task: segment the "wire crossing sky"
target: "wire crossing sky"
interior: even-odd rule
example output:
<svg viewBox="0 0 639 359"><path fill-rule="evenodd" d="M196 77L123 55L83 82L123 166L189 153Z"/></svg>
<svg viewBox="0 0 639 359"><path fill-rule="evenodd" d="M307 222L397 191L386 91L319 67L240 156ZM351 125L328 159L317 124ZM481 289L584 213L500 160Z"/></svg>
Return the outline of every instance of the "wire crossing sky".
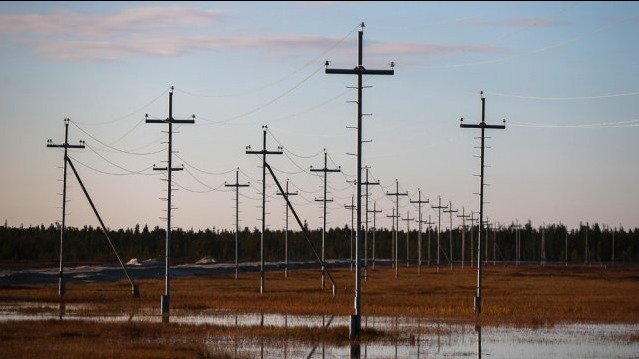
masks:
<svg viewBox="0 0 639 359"><path fill-rule="evenodd" d="M235 228L233 192L223 185L235 181L235 170L239 167L239 181L251 185L240 193L240 227L261 227L261 158L244 154L246 145L260 143L262 125L268 125L267 142L283 147L283 154L268 160L281 182L288 178L291 189L300 193L290 199L311 228L322 227L322 204L313 200L323 195L323 178L310 170L327 150L329 166L343 169L328 179L327 227L350 225L350 210L345 209L354 193L356 132L353 78L324 75L325 60L334 68L351 68L356 61L356 27L364 20L364 62L369 68L384 69L395 62L395 77L365 77L364 124L363 165L369 166L369 181L380 181L381 186L370 186L370 204L390 215L395 202L384 193L394 190L395 178L414 200L420 187L424 198L437 199L469 212L478 210L478 158L476 133L458 128L461 116L471 124L481 121L480 90L485 92L488 124L506 119L507 128L487 138L486 213L492 222L563 223L573 228L584 222L639 228L639 169L637 165L639 124L639 43L639 2L394 3L318 2L241 3L41 3L5 2L0 4L0 83L0 150L3 155L0 192L0 220L12 226L54 223L60 218L62 153L45 149L46 140L61 141L64 134L63 118L70 118L69 141L86 140L86 150L69 152L108 227L118 228L144 224L163 227L164 174L152 170L166 158L167 137L158 126L143 126L145 114L154 119L167 117L169 87L174 86L173 110L175 119L195 116L195 125L174 127L174 161L185 169L174 174L174 226L185 228ZM70 178L68 223L72 226L97 225L78 185ZM284 207L272 181L266 181L267 225L274 230L284 228ZM400 203L400 214L415 217L418 207L407 200ZM421 213L424 218L436 213L430 208Z"/></svg>

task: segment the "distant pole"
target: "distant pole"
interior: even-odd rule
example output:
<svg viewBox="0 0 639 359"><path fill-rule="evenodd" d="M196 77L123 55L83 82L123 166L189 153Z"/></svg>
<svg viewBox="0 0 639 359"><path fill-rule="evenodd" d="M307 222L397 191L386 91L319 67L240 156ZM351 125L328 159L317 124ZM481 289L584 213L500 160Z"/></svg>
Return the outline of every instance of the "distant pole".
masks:
<svg viewBox="0 0 639 359"><path fill-rule="evenodd" d="M354 204L354 195L352 195L351 204L352 205L344 205L344 208L349 209L350 209L351 213L350 244L350 269L352 272L353 268L353 242L354 220L354 212L356 208Z"/></svg>
<svg viewBox="0 0 639 359"><path fill-rule="evenodd" d="M167 172L167 219L166 217L167 224L165 246L165 287L164 294L161 298L161 304L162 322L169 322L170 304L170 248L172 229L171 223L172 199L172 171L182 171L184 167L172 167L172 157L173 151L172 146L173 124L195 124L195 114L191 119L181 120L173 118L172 109L173 87L172 85L169 95L169 116L165 119L150 119L145 114L145 123L152 123L168 124L168 136L167 167L153 167L154 170Z"/></svg>
<svg viewBox="0 0 639 359"><path fill-rule="evenodd" d="M471 239L470 237L471 242L470 251L471 256L470 265L471 263L471 268L474 267L474 262L475 264L474 257L475 250L474 241L474 224L477 220L478 219L474 218L475 211L471 211L470 220L470 233Z"/></svg>
<svg viewBox="0 0 639 359"><path fill-rule="evenodd" d="M362 110L363 106L362 99L362 91L364 87L362 81L364 75L394 75L394 63L391 63L391 70L372 70L364 68L363 63L363 33L364 23L362 23L358 34L358 61L357 66L353 69L332 69L326 68L325 74L344 74L357 75L357 91L358 95L357 102L357 129L358 133L357 138L357 234L356 243L356 257L355 290L354 313L351 318L349 336L351 340L358 340L360 336L361 322L361 292L360 269L360 246L362 239L361 212L362 208L361 203L362 193L361 189L362 179ZM328 67L328 60L326 64Z"/></svg>
<svg viewBox="0 0 639 359"><path fill-rule="evenodd" d="M504 121L504 125L488 125L485 121L485 99L482 91L481 95L482 109L482 121L478 124L463 124L463 118L461 119L462 123L460 125L461 128L477 128L481 129L481 156L480 163L481 161L480 170L481 168L480 177L480 210L478 242L478 265L477 288L474 306L476 314L480 314L482 301L481 297L482 281L482 271L481 248L481 232L483 224L484 210L484 164L485 156L484 158L485 142L485 129L505 129L505 119Z"/></svg>
<svg viewBox="0 0 639 359"><path fill-rule="evenodd" d="M416 201L410 200L410 203L418 204L418 227L419 225L418 232L418 275L421 275L422 253L422 225L424 222L422 216L422 204L430 203L428 199L422 200L421 195L421 189L418 188L418 198Z"/></svg>
<svg viewBox="0 0 639 359"><path fill-rule="evenodd" d="M246 154L251 154L262 155L262 207L261 226L260 251L260 294L263 294L265 290L264 284L264 236L266 227L265 223L266 211L265 207L266 199L266 156L268 155L283 154L281 145L276 151L267 150L266 145L266 135L268 128L265 124L262 126L263 132L263 146L262 150L252 150L250 145L246 147Z"/></svg>
<svg viewBox="0 0 639 359"><path fill-rule="evenodd" d="M395 212L395 208L392 208L392 215L385 216L391 218L392 222L391 239L391 249L392 247L391 254L391 261L394 261L395 275L396 280L398 278L397 257L397 241L395 225L395 219L398 217Z"/></svg>
<svg viewBox="0 0 639 359"><path fill-rule="evenodd" d="M569 265L568 264L568 231L566 227L565 238L565 266Z"/></svg>
<svg viewBox="0 0 639 359"><path fill-rule="evenodd" d="M285 212L285 265L284 270L285 278L289 277L288 276L288 241L289 225L288 227L289 219L289 210L287 202L285 200L285 207L286 205ZM287 196L286 197L294 195L298 195L298 192L289 192L289 181L287 178L286 183L286 187L285 194L281 192L278 192L277 195Z"/></svg>
<svg viewBox="0 0 639 359"><path fill-rule="evenodd" d="M542 232L541 243L541 265L545 267L546 261L545 240L545 223L542 227L541 232Z"/></svg>
<svg viewBox="0 0 639 359"><path fill-rule="evenodd" d="M461 232L462 236L462 248L461 263L462 269L464 268L465 256L465 243L466 223L466 219L470 217L470 215L466 215L465 212L465 207L462 207L462 215L458 215L456 216L462 219L462 228Z"/></svg>
<svg viewBox="0 0 639 359"><path fill-rule="evenodd" d="M436 206L431 206L431 208L439 210L438 211L438 216L437 237L437 270L439 273L440 261L440 251L441 253L440 244L440 240L441 218L441 213L442 209L445 209L449 207L447 206L442 206L441 203L441 196L438 196L438 205Z"/></svg>
<svg viewBox="0 0 639 359"><path fill-rule="evenodd" d="M365 177L365 181L363 184L365 187L365 228L364 235L365 239L364 248L364 277L366 282L367 278L368 256L369 250L368 243L368 237L369 227L368 229L369 219L368 214L370 213L369 208L369 185L380 185L380 181L369 182L369 168L371 167L366 166L365 169L366 173Z"/></svg>
<svg viewBox="0 0 639 359"><path fill-rule="evenodd" d="M61 227L60 238L59 261L59 272L58 276L59 282L58 291L60 299L62 300L66 291L66 284L64 278L63 255L63 247L66 236L66 207L67 199L66 201L67 187L67 168L68 148L86 148L81 140L79 145L73 145L68 143L68 129L70 120L66 117L64 120L65 129L64 144L54 144L51 139L48 139L46 147L53 148L64 148L63 166L63 180L62 203L62 210Z"/></svg>
<svg viewBox="0 0 639 359"><path fill-rule="evenodd" d="M585 243L585 257L584 255L585 260L585 264L588 264L589 262L589 254L588 250L589 250L588 236L589 226L588 221L586 224Z"/></svg>
<svg viewBox="0 0 639 359"><path fill-rule="evenodd" d="M382 211L381 210L377 210L376 205L376 201L374 201L374 203L373 210L367 212L372 213L373 213L373 231L372 236L373 234L372 253L372 269L375 270L376 254L376 228L377 230L376 223L376 217L377 213L381 213Z"/></svg>
<svg viewBox="0 0 639 359"><path fill-rule="evenodd" d="M407 210L407 214L406 218L402 218L403 221L406 221L407 226L406 241L406 265L408 268L409 264L409 240L410 228L409 223L414 220L414 218L410 218L410 215L408 211Z"/></svg>
<svg viewBox="0 0 639 359"><path fill-rule="evenodd" d="M398 276L398 246L398 242L399 220L400 217L399 212L399 196L408 196L408 192L399 193L399 186L398 181L396 178L396 192L394 193L387 192L386 195L391 196L395 196L396 211L395 209L397 223L395 231L395 263L396 279Z"/></svg>
<svg viewBox="0 0 639 359"><path fill-rule="evenodd" d="M496 266L496 236L497 232L499 229L499 223L497 223L493 232L493 265Z"/></svg>
<svg viewBox="0 0 639 359"><path fill-rule="evenodd" d="M327 202L332 202L332 199L327 199L327 173L332 172L339 172L342 170L340 168L336 169L329 169L327 166L327 153L324 148L324 167L319 169L314 169L311 165L310 172L322 172L324 177L323 198L314 200L318 202L323 202L323 229L322 234L321 257L322 263L326 262L325 261L325 242L327 210ZM321 273L321 287L324 288L325 286L325 268L322 264Z"/></svg>
<svg viewBox="0 0 639 359"><path fill-rule="evenodd" d="M238 277L239 263L238 257L239 249L238 239L239 229L239 187L248 187L250 184L239 184L239 167L236 171L236 181L232 184L227 184L225 181L225 187L231 187L235 188L235 205L236 213L235 217L236 221L235 242L235 278L237 281Z"/></svg>
<svg viewBox="0 0 639 359"><path fill-rule="evenodd" d="M612 232L612 262L614 265L615 261L615 237L616 227Z"/></svg>
<svg viewBox="0 0 639 359"><path fill-rule="evenodd" d="M521 227L520 223L519 225L517 218L515 224L513 227L515 230L515 261L517 266L519 265L520 261L520 241L519 230Z"/></svg>
<svg viewBox="0 0 639 359"><path fill-rule="evenodd" d="M449 213L450 222L449 229L449 243L450 247L449 256L450 268L452 271L453 267L453 238L452 234L453 230L452 222L453 214L458 212L458 210L452 210L452 204L449 200L449 204L448 209L443 211L445 213Z"/></svg>
<svg viewBox="0 0 639 359"><path fill-rule="evenodd" d="M431 217L429 214L428 221L423 223L428 225L428 235L427 239L428 243L427 244L428 248L427 252L428 260L428 266L430 266L431 262L431 236L432 230L431 226L436 223L431 221Z"/></svg>

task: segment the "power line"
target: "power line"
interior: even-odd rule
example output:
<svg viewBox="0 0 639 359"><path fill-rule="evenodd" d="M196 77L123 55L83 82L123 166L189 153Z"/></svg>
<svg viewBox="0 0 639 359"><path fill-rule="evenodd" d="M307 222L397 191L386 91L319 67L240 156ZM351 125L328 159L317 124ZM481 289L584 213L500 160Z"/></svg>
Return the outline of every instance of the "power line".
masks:
<svg viewBox="0 0 639 359"><path fill-rule="evenodd" d="M598 128L620 128L639 127L639 119L633 119L635 120L630 120L614 122L591 123L573 124L546 124L526 122L520 122L514 121L510 122L513 126L520 127L545 128L579 128L583 129Z"/></svg>
<svg viewBox="0 0 639 359"><path fill-rule="evenodd" d="M639 95L639 92L613 93L609 94L586 96L557 97L548 97L534 96L515 94L508 94L493 92L484 92L487 94L504 97L524 99L541 100L559 101L566 100L581 100L598 99L611 98L631 96L635 96Z"/></svg>
<svg viewBox="0 0 639 359"><path fill-rule="evenodd" d="M141 107L125 115L120 117L113 120L102 122L95 123L77 122L77 124L89 126L97 126L109 124L114 123L129 117L141 111L149 106L166 94L169 89L168 88L163 90L160 94Z"/></svg>
<svg viewBox="0 0 639 359"><path fill-rule="evenodd" d="M106 147L116 151L119 152L131 155L149 155L156 154L164 150L165 149L161 149L157 151L151 152L145 152L141 153L129 151L117 148L106 143L100 140L99 139L83 129L76 123L74 121L70 121L70 123L71 123L82 132L97 142Z"/></svg>

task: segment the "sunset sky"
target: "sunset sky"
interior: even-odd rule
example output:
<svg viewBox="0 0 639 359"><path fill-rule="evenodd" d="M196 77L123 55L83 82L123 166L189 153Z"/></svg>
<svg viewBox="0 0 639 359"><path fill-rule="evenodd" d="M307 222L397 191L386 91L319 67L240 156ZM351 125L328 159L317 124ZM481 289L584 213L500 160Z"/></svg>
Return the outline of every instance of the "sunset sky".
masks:
<svg viewBox="0 0 639 359"><path fill-rule="evenodd" d="M87 148L70 153L108 227L117 228L144 224L163 226L165 185L160 174L149 169L166 159L164 125L144 124L144 116L166 118L169 86L174 86L174 118L186 118L195 113L197 124L180 126L174 137L175 163L187 169L176 174L174 225L183 228L234 228L234 194L221 185L235 180L235 167L241 168L240 181L252 183L240 196L241 226L259 227L261 177L260 158L245 154L245 146L262 147L262 125L269 125L268 148L285 147L285 156L272 156L269 162L300 196L293 199L301 215L314 228L321 226L321 179L308 172L309 167L323 167L323 148L330 154L329 167L341 166L343 173L329 174L329 226L350 225L350 211L344 208L356 188L345 181L355 177L355 139L355 105L354 76L324 75L324 62L329 59L332 67L355 67L358 23L364 21L364 67L385 70L394 60L396 75L365 78L364 103L364 137L373 141L364 145L364 164L371 166L371 180L380 180L382 185L371 187L371 209L375 200L384 213L378 217L378 227L390 227L389 214L395 202L384 193L395 189L394 179L416 200L418 187L432 201L452 202L454 209L478 211L478 152L477 131L459 128L459 117L473 124L481 119L480 91L485 91L488 123L507 121L507 130L489 132L487 156L487 214L492 222L564 223L573 228L582 222L639 228L639 42L639 2L402 3L398 2L123 3L0 2L0 149L3 159L0 192L0 220L12 226L52 223L60 219L62 153L45 146L48 138L59 144L64 138L63 118L71 118L70 143L86 140ZM73 175L69 175L69 226L98 225ZM284 204L271 180L267 178L267 224L275 230L284 226ZM400 213L417 216L417 208L402 198ZM429 205L423 216L437 219Z"/></svg>

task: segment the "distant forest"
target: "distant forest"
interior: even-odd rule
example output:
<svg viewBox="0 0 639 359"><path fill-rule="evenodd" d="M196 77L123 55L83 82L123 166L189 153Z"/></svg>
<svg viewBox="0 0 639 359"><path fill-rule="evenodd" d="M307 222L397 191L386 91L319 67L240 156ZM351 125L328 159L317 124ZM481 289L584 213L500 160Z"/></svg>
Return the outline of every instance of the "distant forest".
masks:
<svg viewBox="0 0 639 359"><path fill-rule="evenodd" d="M639 262L639 228L631 230L604 228L598 225L581 225L579 229L569 230L562 224L533 228L529 222L519 229L521 261L532 262L552 262L564 262L566 238L568 243L568 263L581 264L587 262L613 262L613 237L614 238L614 261L620 263ZM0 261L56 261L59 255L60 231L58 227L41 225L32 227L0 227ZM175 229L172 234L172 257L175 262L194 262L208 255L221 262L235 260L235 231L214 229L198 230ZM163 258L164 252L165 230L158 227L152 228L136 225L135 228L112 230L109 234L125 261L135 257L141 260ZM80 228L67 228L67 239L64 244L64 261L96 261L111 262L115 259L100 228L86 227ZM485 235L482 236L482 251L488 261L514 261L516 248L514 226L488 230L487 252L484 245ZM326 236L326 259L350 259L351 231L349 227L328 229ZM244 228L239 235L239 261L259 261L260 230ZM284 230L266 230L265 235L265 261L282 261L284 257ZM310 248L301 231L290 231L288 243L290 261L305 261L314 259ZM381 229L375 232L375 252L377 258L391 258L392 249L391 230ZM450 257L449 231L444 229L440 234L441 262L447 264ZM453 261L460 262L462 253L461 232L458 228L453 230ZM410 260L413 264L417 260L418 244L418 230L411 230L409 238ZM406 261L406 231L399 231L398 256L401 262ZM435 261L437 248L437 229L430 231L430 259ZM428 230L422 232L422 260L424 264L428 259ZM310 230L313 245L319 252L321 245L321 229ZM464 249L466 262L471 258L471 235L467 229ZM373 230L368 233L368 259L372 258ZM474 244L476 248L477 226L472 229Z"/></svg>

